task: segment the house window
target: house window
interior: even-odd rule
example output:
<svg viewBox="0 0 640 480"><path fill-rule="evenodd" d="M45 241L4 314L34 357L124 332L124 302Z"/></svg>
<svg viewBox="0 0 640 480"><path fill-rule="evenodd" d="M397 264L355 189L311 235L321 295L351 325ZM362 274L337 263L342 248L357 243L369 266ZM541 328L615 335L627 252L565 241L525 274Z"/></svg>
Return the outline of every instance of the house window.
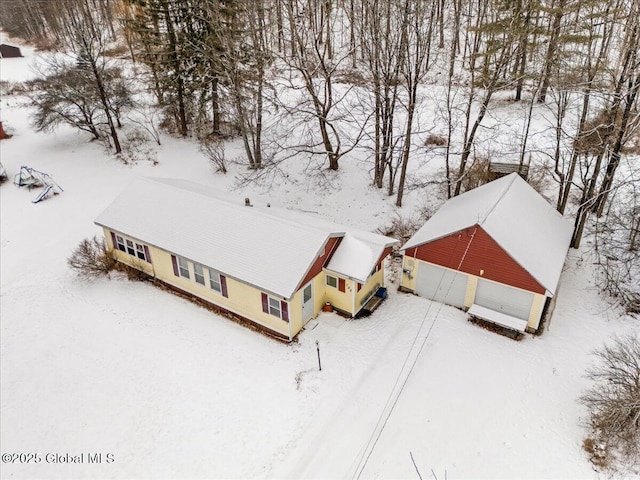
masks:
<svg viewBox="0 0 640 480"><path fill-rule="evenodd" d="M136 255L133 242L131 240L127 239L126 241L127 251L130 255L134 256Z"/></svg>
<svg viewBox="0 0 640 480"><path fill-rule="evenodd" d="M180 276L188 279L190 278L188 264L187 260L181 257L177 257L179 272Z"/></svg>
<svg viewBox="0 0 640 480"><path fill-rule="evenodd" d="M312 286L310 283L303 291L303 304L306 304L312 297Z"/></svg>
<svg viewBox="0 0 640 480"><path fill-rule="evenodd" d="M122 236L116 235L116 240L117 248L122 251L126 253L125 242Z"/></svg>
<svg viewBox="0 0 640 480"><path fill-rule="evenodd" d="M199 264L195 263L193 264L194 270L194 278L197 283L203 285L205 285L205 281L203 267Z"/></svg>
<svg viewBox="0 0 640 480"><path fill-rule="evenodd" d="M123 252L127 253L132 256L147 262L151 263L151 261L148 247L146 245L137 243L132 240L116 234L113 232L111 232L111 236L114 247Z"/></svg>
<svg viewBox="0 0 640 480"><path fill-rule="evenodd" d="M147 261L147 258L145 252L144 246L140 244L136 243L135 244L137 256L137 257L142 260Z"/></svg>
<svg viewBox="0 0 640 480"><path fill-rule="evenodd" d="M209 277L210 288L218 293L222 293L221 283L220 278L220 274L214 271L208 269Z"/></svg>
<svg viewBox="0 0 640 480"><path fill-rule="evenodd" d="M338 287L338 279L335 277L328 275L326 275L326 284L331 287L336 288Z"/></svg>
<svg viewBox="0 0 640 480"><path fill-rule="evenodd" d="M281 318L281 314L280 301L276 299L269 297L269 313L279 318Z"/></svg>
<svg viewBox="0 0 640 480"><path fill-rule="evenodd" d="M225 297L228 297L226 280L225 276L201 264L189 261L182 257L171 255L171 259L173 268L173 272L175 276L190 279L189 264L193 264L193 269L194 281L199 284L204 286L206 285L205 268L207 271L210 288ZM149 257L149 252L145 246L145 253L148 259Z"/></svg>
<svg viewBox="0 0 640 480"><path fill-rule="evenodd" d="M288 303L284 300L279 300L270 296L265 293L262 293L262 308L263 312L274 316L286 322L289 322Z"/></svg>

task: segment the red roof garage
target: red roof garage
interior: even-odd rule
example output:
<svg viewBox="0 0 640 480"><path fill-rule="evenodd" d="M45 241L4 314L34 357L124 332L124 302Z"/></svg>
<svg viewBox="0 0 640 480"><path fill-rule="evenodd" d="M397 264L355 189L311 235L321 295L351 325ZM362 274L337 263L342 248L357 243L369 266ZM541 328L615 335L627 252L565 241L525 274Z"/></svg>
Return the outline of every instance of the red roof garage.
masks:
<svg viewBox="0 0 640 480"><path fill-rule="evenodd" d="M538 329L545 305L555 296L571 237L572 227L553 207L517 174L513 173L449 200L438 211L403 247L404 253L402 288L430 299L465 309L476 316L515 330L534 332Z"/></svg>

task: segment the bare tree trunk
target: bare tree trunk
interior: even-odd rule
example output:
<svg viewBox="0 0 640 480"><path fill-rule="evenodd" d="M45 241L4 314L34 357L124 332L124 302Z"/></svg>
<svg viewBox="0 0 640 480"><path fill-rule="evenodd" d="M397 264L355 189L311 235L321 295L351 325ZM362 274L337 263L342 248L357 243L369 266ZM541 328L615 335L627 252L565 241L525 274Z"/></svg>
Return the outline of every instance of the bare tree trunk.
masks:
<svg viewBox="0 0 640 480"><path fill-rule="evenodd" d="M395 138L395 115L401 81L400 76L406 52L403 24L407 22L408 18L396 2L383 2L372 0L371 4L364 2L364 11L362 29L362 35L366 40L362 47L372 79L372 89L374 100L374 185L382 189L386 171L389 170L389 187L388 194L393 194L393 186L395 182L395 175L393 162Z"/></svg>
<svg viewBox="0 0 640 480"><path fill-rule="evenodd" d="M320 136L320 142L329 164L329 170L339 170L339 160L346 152L342 150L341 135L330 116L336 105L334 94L334 77L338 64L329 55L329 45L324 41L326 29L330 29L330 25L326 24L328 16L320 10L311 8L306 12L298 12L291 1L287 6L287 14L292 25L302 18L301 13L307 13L308 23L306 28L299 27L291 30L292 46L297 50L297 55L290 59L290 66L300 74L312 108L312 115L316 122ZM318 7L312 2L311 7ZM354 145L346 151L354 149Z"/></svg>
<svg viewBox="0 0 640 480"><path fill-rule="evenodd" d="M555 12L553 18L553 23L551 29L549 42L544 65L544 72L542 78L542 86L537 100L541 103L545 102L547 91L550 85L551 77L551 72L557 61L557 52L560 33L560 28L567 0L558 0L558 4L553 6Z"/></svg>
<svg viewBox="0 0 640 480"><path fill-rule="evenodd" d="M220 109L219 102L219 80L217 76L212 79L211 86L211 97L212 119L212 129L214 134L220 134L221 132L220 127L221 129Z"/></svg>
<svg viewBox="0 0 640 480"><path fill-rule="evenodd" d="M169 53L173 69L173 74L176 85L176 93L178 104L178 128L182 136L187 136L188 132L188 124L186 114L184 85L182 69L177 48L177 40L168 0L162 0L161 5L167 31L167 37L169 44Z"/></svg>
<svg viewBox="0 0 640 480"><path fill-rule="evenodd" d="M638 60L638 50L640 47L640 37L639 33L640 25L640 21L636 18L629 20L632 25L627 25L628 31L628 36L625 43L625 50L620 83L628 76L627 85L627 92L625 96L625 107L621 118L617 126L617 135L600 189L593 209L599 218L602 215L609 192L613 185L613 179L620 161L621 152L625 139L630 120L631 112L636 100L640 86L640 63ZM632 12L637 13L637 6ZM616 91L621 91L621 88Z"/></svg>
<svg viewBox="0 0 640 480"><path fill-rule="evenodd" d="M103 65L99 65L99 62L104 62L103 56L105 43L105 39L101 37L105 25L97 25L92 13L86 6L77 11L68 5L66 13L66 20L65 32L72 41L71 46L75 50L84 67L88 66L96 88L114 145L116 155L121 153L122 149L112 114L112 107L108 97L103 76Z"/></svg>
<svg viewBox="0 0 640 480"><path fill-rule="evenodd" d="M592 87L594 81L597 73L606 57L608 46L612 36L605 30L595 62L592 61L591 50L596 38L595 32L590 33L589 42L587 48L586 68L587 76L585 83L585 90L583 94L583 100L580 117L577 129L577 136L583 135L587 117L589 111ZM559 191L557 209L561 214L564 214L571 189L576 167L578 162L579 155L574 143L568 172L566 177L560 179Z"/></svg>
<svg viewBox="0 0 640 480"><path fill-rule="evenodd" d="M284 53L285 44L284 31L283 21L282 6L282 0L275 0L276 13L277 31L277 44L279 53Z"/></svg>
<svg viewBox="0 0 640 480"><path fill-rule="evenodd" d="M357 54L356 31L355 4L355 0L349 0L349 40L350 50L352 62L352 68L356 69L357 65Z"/></svg>
<svg viewBox="0 0 640 480"><path fill-rule="evenodd" d="M503 71L509 63L511 56L511 44L513 37L513 32L510 27L505 33L505 37L501 42L501 49L498 57L493 66L494 69L488 80L488 84L484 88L484 95L479 112L470 130L468 130L469 119L471 111L471 106L473 99L473 91L472 89L467 107L466 118L467 126L465 132L465 138L454 193L454 197L461 193L462 182L475 138L476 133L482 122L486 114L491 99L495 91ZM476 37L474 41L474 49L472 53L471 65L472 75L472 83L475 79L473 73L475 65L473 63L479 48L480 34L476 31ZM484 15L478 15L478 22L484 21Z"/></svg>
<svg viewBox="0 0 640 480"><path fill-rule="evenodd" d="M640 86L640 74L632 81L630 80L629 91L625 100L626 102L625 109L619 124L615 143L612 149L610 159L607 165L604 178L601 184L593 209L598 218L602 216L606 202L613 184L613 179L620 162L621 152L629 123L632 106L634 105Z"/></svg>
<svg viewBox="0 0 640 480"><path fill-rule="evenodd" d="M563 169L560 164L563 149L562 142L564 127L564 122L569 102L569 93L566 91L559 91L556 102L557 108L556 114L555 137L554 164L554 172L557 176L559 180L560 189L557 202L557 209L559 210L562 194L563 187L566 177Z"/></svg>
<svg viewBox="0 0 640 480"><path fill-rule="evenodd" d="M405 4L405 10L407 17L412 13L413 18L406 22L407 29L412 29L405 35L411 38L403 42L407 51L405 57L406 65L404 69L404 78L408 94L407 117L405 125L405 135L402 153L401 169L396 200L396 206L401 207L403 199L406 176L410 155L414 119L418 98L418 86L429 68L431 41L436 10L434 4L430 7L428 12L419 7L415 7L410 13L411 0L407 0ZM426 23L426 31L422 31Z"/></svg>
<svg viewBox="0 0 640 480"><path fill-rule="evenodd" d="M532 9L531 3L529 0L525 0L526 4L525 9L525 14L523 20L523 30L520 34L520 39L518 45L518 55L516 63L516 71L517 79L515 101L520 101L522 97L522 93L523 89L526 70L527 55L527 51L529 47L529 33Z"/></svg>
<svg viewBox="0 0 640 480"><path fill-rule="evenodd" d="M593 172L586 188L583 193L574 224L574 229L571 241L571 246L576 249L579 248L584 229L588 216L589 210L592 206L594 202L593 194L595 190L596 181L600 170L604 153L600 153L597 157Z"/></svg>

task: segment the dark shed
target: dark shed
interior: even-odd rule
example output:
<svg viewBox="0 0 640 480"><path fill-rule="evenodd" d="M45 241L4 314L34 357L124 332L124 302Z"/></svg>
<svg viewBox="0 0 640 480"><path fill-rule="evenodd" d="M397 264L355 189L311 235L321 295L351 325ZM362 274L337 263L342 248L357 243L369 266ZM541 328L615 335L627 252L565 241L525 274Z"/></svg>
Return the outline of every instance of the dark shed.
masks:
<svg viewBox="0 0 640 480"><path fill-rule="evenodd" d="M0 58L13 58L22 57L21 53L20 48L6 44L0 44Z"/></svg>

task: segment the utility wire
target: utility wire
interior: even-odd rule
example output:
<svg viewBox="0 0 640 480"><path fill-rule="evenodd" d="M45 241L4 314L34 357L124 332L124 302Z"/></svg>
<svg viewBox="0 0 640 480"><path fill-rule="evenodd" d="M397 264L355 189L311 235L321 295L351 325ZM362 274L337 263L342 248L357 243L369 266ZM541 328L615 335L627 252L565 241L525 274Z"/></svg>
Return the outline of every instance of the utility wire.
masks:
<svg viewBox="0 0 640 480"><path fill-rule="evenodd" d="M401 395L404 389L422 351L438 319L442 308L444 304L440 302L433 320L427 331L413 360L408 371L401 384L400 383L407 364L412 355L432 306L433 301L427 309L418 329L391 391L374 429L364 450L360 457L354 473L351 479L360 479L363 472ZM455 271L459 272L468 252L477 231L477 226L471 235L460 261ZM446 270L441 276L436 289L437 292L444 278ZM454 276L449 284L445 297L447 297L454 281ZM449 261L453 258L455 247L451 253ZM395 391L399 383L400 385L399 390Z"/></svg>

